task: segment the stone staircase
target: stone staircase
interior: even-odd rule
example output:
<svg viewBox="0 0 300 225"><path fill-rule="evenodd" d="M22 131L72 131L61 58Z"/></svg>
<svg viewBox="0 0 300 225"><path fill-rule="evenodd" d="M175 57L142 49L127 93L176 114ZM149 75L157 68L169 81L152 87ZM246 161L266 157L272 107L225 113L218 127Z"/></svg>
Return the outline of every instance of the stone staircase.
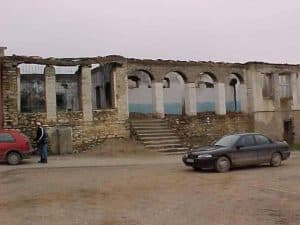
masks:
<svg viewBox="0 0 300 225"><path fill-rule="evenodd" d="M161 152L165 154L183 154L189 149L183 145L182 142L178 136L168 125L166 121L162 119L147 118L145 119L130 119L131 128L131 132L133 136L144 144L147 149L151 150Z"/></svg>

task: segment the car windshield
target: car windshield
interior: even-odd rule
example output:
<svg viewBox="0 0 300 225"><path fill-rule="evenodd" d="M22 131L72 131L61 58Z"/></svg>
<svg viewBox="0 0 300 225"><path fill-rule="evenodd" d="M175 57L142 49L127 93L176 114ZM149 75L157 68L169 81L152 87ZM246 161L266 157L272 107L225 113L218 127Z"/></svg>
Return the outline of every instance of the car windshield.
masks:
<svg viewBox="0 0 300 225"><path fill-rule="evenodd" d="M216 142L215 141L214 146L230 147L234 145L239 138L241 136L237 135L227 135L229 136L225 136L220 139Z"/></svg>

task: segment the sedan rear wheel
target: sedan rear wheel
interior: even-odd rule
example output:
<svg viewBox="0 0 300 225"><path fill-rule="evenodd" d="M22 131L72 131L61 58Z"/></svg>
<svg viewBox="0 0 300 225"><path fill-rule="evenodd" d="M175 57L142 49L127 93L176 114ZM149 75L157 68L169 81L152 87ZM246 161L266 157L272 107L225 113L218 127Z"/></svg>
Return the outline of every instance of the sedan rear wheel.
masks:
<svg viewBox="0 0 300 225"><path fill-rule="evenodd" d="M226 172L230 169L231 165L230 160L226 157L224 156L222 156L217 159L215 167L218 172Z"/></svg>
<svg viewBox="0 0 300 225"><path fill-rule="evenodd" d="M9 165L16 165L20 163L21 159L21 157L19 153L15 152L10 152L12 153L9 153L7 157L7 161Z"/></svg>
<svg viewBox="0 0 300 225"><path fill-rule="evenodd" d="M282 158L280 153L276 152L277 153L273 153L270 163L271 166L276 167L280 166L281 164Z"/></svg>

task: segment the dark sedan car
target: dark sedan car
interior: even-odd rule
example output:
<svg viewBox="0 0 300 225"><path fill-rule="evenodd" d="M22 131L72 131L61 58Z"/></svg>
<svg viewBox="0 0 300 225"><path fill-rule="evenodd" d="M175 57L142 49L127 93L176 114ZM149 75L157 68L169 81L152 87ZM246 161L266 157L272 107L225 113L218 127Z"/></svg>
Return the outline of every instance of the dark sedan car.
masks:
<svg viewBox="0 0 300 225"><path fill-rule="evenodd" d="M182 159L186 166L192 166L195 170L200 169L215 169L219 172L227 172L230 168L235 167L251 165L256 165L264 163L268 163L272 166L279 166L282 160L286 160L290 156L289 145L285 142L281 142L273 141L269 138L261 134L255 133L247 133L243 134L239 134L227 135L223 137L210 146L193 149L185 154Z"/></svg>

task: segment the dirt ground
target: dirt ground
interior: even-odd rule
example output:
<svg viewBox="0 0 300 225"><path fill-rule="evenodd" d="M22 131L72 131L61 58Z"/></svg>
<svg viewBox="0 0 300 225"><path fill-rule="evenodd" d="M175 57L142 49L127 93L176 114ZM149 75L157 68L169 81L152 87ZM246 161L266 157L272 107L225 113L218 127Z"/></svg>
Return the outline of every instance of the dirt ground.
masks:
<svg viewBox="0 0 300 225"><path fill-rule="evenodd" d="M269 225L287 225L300 224L300 154L296 153L280 167L276 168L265 166L238 169L222 174L211 172L196 172L189 168L184 166L181 160L181 156L163 156L159 154L145 151L142 146L135 148L135 143L126 143L120 139L118 147L111 147L116 143L108 142L103 144L99 149L76 155L58 157L54 156L50 157L47 165L36 164L37 158L33 158L18 166L8 166L0 163L0 225L124 225L217 225ZM112 154L108 148L115 149Z"/></svg>

